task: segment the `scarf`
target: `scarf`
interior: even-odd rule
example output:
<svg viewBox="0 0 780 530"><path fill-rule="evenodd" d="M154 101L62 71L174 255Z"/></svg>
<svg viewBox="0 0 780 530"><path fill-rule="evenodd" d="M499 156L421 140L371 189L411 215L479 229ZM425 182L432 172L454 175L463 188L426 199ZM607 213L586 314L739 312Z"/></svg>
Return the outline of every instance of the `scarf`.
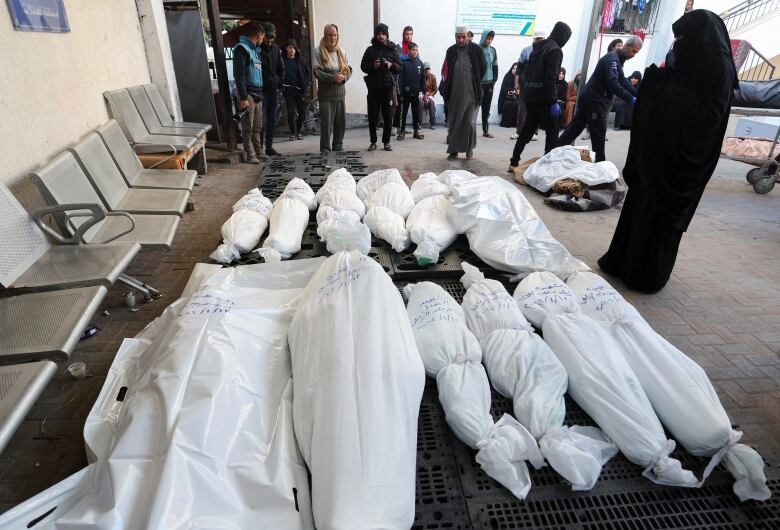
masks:
<svg viewBox="0 0 780 530"><path fill-rule="evenodd" d="M344 75L348 75L352 68L348 64L345 53L340 46L338 36L336 44L332 47L328 47L324 34L320 42L320 58L323 65L328 65L330 60L329 53L333 53L336 52L338 56L339 66L339 71ZM338 30L337 26L330 24L325 26L324 33L332 26Z"/></svg>

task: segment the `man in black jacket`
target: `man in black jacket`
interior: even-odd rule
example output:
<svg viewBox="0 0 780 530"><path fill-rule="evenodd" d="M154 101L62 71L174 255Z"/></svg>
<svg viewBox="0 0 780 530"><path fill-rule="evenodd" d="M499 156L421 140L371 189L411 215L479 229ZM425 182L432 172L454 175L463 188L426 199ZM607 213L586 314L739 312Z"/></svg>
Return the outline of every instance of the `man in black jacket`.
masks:
<svg viewBox="0 0 780 530"><path fill-rule="evenodd" d="M631 36L626 39L622 49L616 49L604 55L598 62L594 71L579 96L572 121L561 135L558 142L559 146L572 144L587 125L590 132L592 148L596 155L596 162L605 161L606 120L613 97L617 96L632 106L636 99L636 91L623 74L623 63L637 54L641 48L642 42L638 36Z"/></svg>
<svg viewBox="0 0 780 530"><path fill-rule="evenodd" d="M483 96L482 81L487 68L487 63L482 48L468 39L468 27L464 25L456 28L455 37L456 43L447 49L446 56L447 78L445 84L444 96L448 107L448 160L456 159L459 152L465 152L467 158L471 159L476 142L476 116Z"/></svg>
<svg viewBox="0 0 780 530"><path fill-rule="evenodd" d="M272 146L275 128L277 122L279 102L278 95L285 76L284 65L280 48L275 43L276 34L275 27L272 23L265 23L265 35L261 46L263 81L263 92L262 96L264 119L264 136L267 156L280 155Z"/></svg>
<svg viewBox="0 0 780 530"><path fill-rule="evenodd" d="M529 143L538 127L545 129L545 154L550 151L557 145L558 131L558 119L563 112L557 101L557 82L563 56L561 48L566 44L571 35L571 30L567 24L559 21L555 25L548 38L535 43L526 67L523 82L522 96L526 104L526 119L515 145L510 162L510 172L517 166L524 147Z"/></svg>
<svg viewBox="0 0 780 530"><path fill-rule="evenodd" d="M370 45L365 51L361 61L361 70L365 73L364 80L368 90L367 101L370 141L369 151L375 151L377 139L376 127L380 109L383 117L383 125L382 142L386 151L392 151L390 141L392 126L392 110L394 91L394 76L400 72L400 58L393 43L389 39L389 30L387 25L380 23L376 28Z"/></svg>

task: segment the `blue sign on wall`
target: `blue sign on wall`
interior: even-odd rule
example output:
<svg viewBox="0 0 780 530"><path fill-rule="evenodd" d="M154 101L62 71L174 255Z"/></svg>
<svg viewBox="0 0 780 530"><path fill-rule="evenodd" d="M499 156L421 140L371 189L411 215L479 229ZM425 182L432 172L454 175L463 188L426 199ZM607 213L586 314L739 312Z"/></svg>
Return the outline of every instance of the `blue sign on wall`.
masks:
<svg viewBox="0 0 780 530"><path fill-rule="evenodd" d="M8 7L16 30L27 31L54 32L69 32L70 28L64 6L63 0L7 0Z"/></svg>

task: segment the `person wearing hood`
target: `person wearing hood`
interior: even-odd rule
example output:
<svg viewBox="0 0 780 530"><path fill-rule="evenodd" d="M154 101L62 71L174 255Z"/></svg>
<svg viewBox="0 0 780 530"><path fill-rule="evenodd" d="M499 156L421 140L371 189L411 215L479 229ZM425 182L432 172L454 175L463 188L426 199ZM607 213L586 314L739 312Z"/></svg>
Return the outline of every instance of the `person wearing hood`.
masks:
<svg viewBox="0 0 780 530"><path fill-rule="evenodd" d="M631 129L632 123L633 109L630 104L622 100L618 99L615 105L615 115L614 130L617 131L623 129ZM640 71L634 71L628 79L631 84L638 93L641 82L642 76Z"/></svg>
<svg viewBox="0 0 780 530"><path fill-rule="evenodd" d="M345 85L352 75L352 68L349 64L345 53L339 43L339 28L334 24L327 24L324 29L324 33L319 46L315 48L312 59L313 63L313 72L318 81L319 90L318 95L320 114L320 150L324 155L331 150L338 151L343 150L343 139L346 125L345 100L346 89Z"/></svg>
<svg viewBox="0 0 780 530"><path fill-rule="evenodd" d="M456 26L455 37L456 43L447 49L445 57L448 75L443 93L448 106L448 160L456 159L459 152L465 152L468 159L473 158L473 150L476 145L476 117L482 97L482 83L487 67L485 55L481 47L469 40L467 25Z"/></svg>
<svg viewBox="0 0 780 530"><path fill-rule="evenodd" d="M561 48L567 43L571 35L571 28L566 24L559 21L555 25L548 38L533 44L533 51L526 66L523 84L522 96L526 105L526 119L519 136L516 141L510 161L510 171L519 164L520 157L525 146L531 141L535 131L539 126L545 130L545 154L549 152L556 146L558 131L558 120L563 112L558 102L557 84L563 56Z"/></svg>
<svg viewBox="0 0 780 530"><path fill-rule="evenodd" d="M670 277L683 233L687 230L706 186L718 163L721 146L728 123L734 89L738 82L736 69L732 56L728 32L722 19L710 11L694 10L685 14L672 25L675 41L673 47L675 62L661 69L653 65L646 69L634 111L631 138L623 174L629 189L609 249L597 262L604 272L621 278L627 287L652 294L664 287Z"/></svg>
<svg viewBox="0 0 780 530"><path fill-rule="evenodd" d="M626 39L624 46L620 49L609 52L602 57L597 64L593 73L580 93L572 121L561 135L558 142L559 146L572 144L586 126L590 132L592 148L596 155L596 162L606 161L605 152L606 122L609 110L614 95L633 106L636 100L636 91L623 74L623 63L634 56L641 50L642 42L638 36L631 36Z"/></svg>
<svg viewBox="0 0 780 530"><path fill-rule="evenodd" d="M287 112L287 118L290 131L290 140L303 140L302 126L306 116L306 98L311 82L311 74L309 68L304 59L300 57L300 52L296 39L290 38L287 42L283 59L285 75L283 85L283 90Z"/></svg>
<svg viewBox="0 0 780 530"><path fill-rule="evenodd" d="M519 136L526 119L526 107L525 103L520 95L526 67L535 43L543 41L546 37L545 31L538 30L534 32L532 44L522 49L517 62L517 67L515 79L515 90L518 95L517 108L516 133L510 136L510 140L516 140ZM531 140L537 141L536 130Z"/></svg>
<svg viewBox="0 0 780 530"><path fill-rule="evenodd" d="M567 100L568 84L566 81L566 68L561 67L556 84L557 97L557 101L562 111L558 121L559 129L562 127L564 118L566 102Z"/></svg>
<svg viewBox="0 0 780 530"><path fill-rule="evenodd" d="M241 121L241 129L244 151L243 156L244 162L251 164L259 164L261 159L266 160L261 134L262 126L262 61L259 47L263 39L265 29L256 23L249 23L241 29L246 28L246 33L240 36L238 45L233 49L233 70L239 110L244 112Z"/></svg>
<svg viewBox="0 0 780 530"><path fill-rule="evenodd" d="M364 78L368 91L367 100L370 142L369 151L374 151L377 147L377 139L376 128L379 112L381 111L383 119L382 143L386 151L393 151L390 143L392 127L392 110L395 86L395 76L401 71L400 58L395 45L389 39L389 30L387 25L381 23L376 26L370 45L365 51L361 61L361 70L366 74Z"/></svg>
<svg viewBox="0 0 780 530"><path fill-rule="evenodd" d="M501 116L500 127L516 128L516 123L518 92L515 88L515 78L517 70L517 63L513 63L510 69L503 78L498 99L498 111Z"/></svg>
<svg viewBox="0 0 780 530"><path fill-rule="evenodd" d="M285 77L284 64L280 48L275 42L276 35L275 26L271 23L266 23L263 41L261 46L263 77L263 106L264 122L263 133L265 140L266 154L270 156L280 155L273 147L274 134L278 117L277 113L279 105L278 95Z"/></svg>
<svg viewBox="0 0 780 530"><path fill-rule="evenodd" d="M490 109L492 102L494 87L498 78L498 66L497 53L492 43L496 33L492 30L484 29L480 39L480 45L484 52L487 66L485 73L482 79L482 90L483 94L481 103L482 123L483 137L495 138L489 131L488 121L490 114Z"/></svg>

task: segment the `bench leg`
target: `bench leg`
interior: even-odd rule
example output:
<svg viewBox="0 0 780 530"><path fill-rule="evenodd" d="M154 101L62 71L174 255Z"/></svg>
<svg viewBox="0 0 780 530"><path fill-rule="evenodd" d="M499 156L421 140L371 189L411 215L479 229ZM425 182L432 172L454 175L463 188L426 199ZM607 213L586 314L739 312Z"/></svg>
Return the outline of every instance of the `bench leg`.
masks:
<svg viewBox="0 0 780 530"><path fill-rule="evenodd" d="M161 294L158 290L124 273L117 278L117 282L128 287L133 290L140 292L143 296L145 301L148 302L155 298L159 298Z"/></svg>

